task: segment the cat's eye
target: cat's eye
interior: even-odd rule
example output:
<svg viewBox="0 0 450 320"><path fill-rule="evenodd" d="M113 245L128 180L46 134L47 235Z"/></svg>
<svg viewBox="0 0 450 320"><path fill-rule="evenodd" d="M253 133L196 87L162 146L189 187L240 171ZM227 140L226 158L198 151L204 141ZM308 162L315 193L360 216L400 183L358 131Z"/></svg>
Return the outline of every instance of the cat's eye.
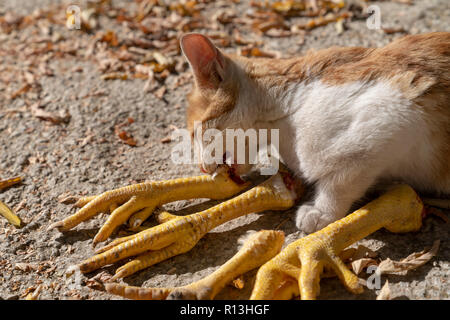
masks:
<svg viewBox="0 0 450 320"><path fill-rule="evenodd" d="M215 69L214 74L218 80L220 82L224 81L223 80L222 76L221 76Z"/></svg>
<svg viewBox="0 0 450 320"><path fill-rule="evenodd" d="M220 83L221 81L222 83L223 79L222 76L218 73L216 72L217 77Z"/></svg>

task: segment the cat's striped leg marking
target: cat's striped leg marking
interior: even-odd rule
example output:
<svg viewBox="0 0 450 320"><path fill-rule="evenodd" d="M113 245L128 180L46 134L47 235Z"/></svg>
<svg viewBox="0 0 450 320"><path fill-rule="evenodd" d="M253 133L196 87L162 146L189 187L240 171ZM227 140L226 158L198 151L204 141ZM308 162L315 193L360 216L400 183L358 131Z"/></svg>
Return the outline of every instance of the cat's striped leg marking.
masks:
<svg viewBox="0 0 450 320"><path fill-rule="evenodd" d="M106 283L105 287L108 292L131 299L146 300L173 299L180 299L198 300L213 299L222 288L238 276L258 267L272 258L280 251L284 242L284 235L283 231L263 230L251 235L246 241L241 249L229 260L213 273L198 281L185 286L174 288L144 288L114 283Z"/></svg>
<svg viewBox="0 0 450 320"><path fill-rule="evenodd" d="M75 205L82 208L77 212L61 221L52 224L49 228L57 228L63 231L69 230L82 222L91 218L97 214L111 209L111 214L105 223L94 238L94 244L106 240L118 226L124 223L129 219L130 227L137 227L146 219L150 216L155 208L160 205L178 200L183 200L197 198L224 199L232 196L243 190L250 185L246 183L237 183L233 181L227 173L224 172L213 177L208 175L163 181L153 181L141 183L105 192L97 196L84 197L78 200Z"/></svg>
<svg viewBox="0 0 450 320"><path fill-rule="evenodd" d="M255 285L250 299L274 299L286 297L290 298L289 292L295 289L293 283L297 284L302 299L315 299L320 291L319 280L324 267L333 269L347 288L354 293L361 293L363 289L354 273L350 271L338 256L346 247L383 227L392 232L404 232L417 231L421 227L424 208L422 201L411 187L404 185L399 185L346 217L331 224L319 231L293 242L284 249L274 258L262 266L258 271Z"/></svg>
<svg viewBox="0 0 450 320"><path fill-rule="evenodd" d="M284 210L293 206L302 189L293 186L290 181L284 173L279 173L259 185L236 197L206 210L186 216L172 217L162 217L166 222L128 237L117 240L100 253L83 262L79 266L81 271L86 273L128 257L137 256L136 258L118 269L114 278L122 278L176 255L189 251L206 233L219 225L243 215L268 210Z"/></svg>

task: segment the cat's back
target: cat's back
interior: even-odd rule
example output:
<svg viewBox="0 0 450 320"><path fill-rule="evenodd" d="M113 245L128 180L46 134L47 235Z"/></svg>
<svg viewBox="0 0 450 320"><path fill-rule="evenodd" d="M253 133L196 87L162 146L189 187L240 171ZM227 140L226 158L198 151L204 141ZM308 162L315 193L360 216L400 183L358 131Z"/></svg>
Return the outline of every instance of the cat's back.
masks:
<svg viewBox="0 0 450 320"><path fill-rule="evenodd" d="M450 97L450 32L434 32L423 34L406 36L398 39L383 47L377 48L353 47L334 47L318 50L310 50L302 57L286 59L260 59L246 65L246 72L249 77L262 83L264 87L279 87L285 89L296 83L308 83L314 81L318 81L328 86L340 86L358 82L362 83L377 82L383 81L402 92L405 98L412 100L436 90L440 91L438 99L443 103L449 101Z"/></svg>
<svg viewBox="0 0 450 320"><path fill-rule="evenodd" d="M319 51L306 59L310 65L317 65L320 60L320 68L312 78L328 87L338 88L345 88L355 84L360 84L363 91L369 91L381 83L386 90L379 95L397 92L404 100L411 102L402 105L409 106L409 110L418 115L422 115L430 124L440 128L440 133L450 142L450 32L435 32L425 34L405 36L381 48L332 48ZM401 108L397 112L404 112Z"/></svg>
<svg viewBox="0 0 450 320"><path fill-rule="evenodd" d="M323 82L335 85L357 81L378 81L382 80L391 82L392 86L401 90L407 98L413 99L435 87L449 91L450 87L450 32L436 32L425 34L405 36L383 47L374 49L367 49L363 54L350 56L350 60L340 64L330 64L327 70L323 70L321 78ZM334 52L330 52L331 57Z"/></svg>

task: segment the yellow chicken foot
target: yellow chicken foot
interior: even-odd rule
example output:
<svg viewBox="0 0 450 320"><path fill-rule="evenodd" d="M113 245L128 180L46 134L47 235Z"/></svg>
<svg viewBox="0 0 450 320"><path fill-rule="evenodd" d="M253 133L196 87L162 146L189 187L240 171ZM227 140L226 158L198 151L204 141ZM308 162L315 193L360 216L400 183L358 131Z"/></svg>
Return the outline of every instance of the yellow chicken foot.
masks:
<svg viewBox="0 0 450 320"><path fill-rule="evenodd" d="M48 229L57 228L62 231L68 230L101 212L112 209L111 214L105 223L94 238L93 244L106 240L118 226L124 223L129 219L131 227L137 227L150 216L155 208L163 204L179 200L184 200L196 198L224 199L236 194L249 186L249 183L239 182L235 182L228 172L223 172L213 177L208 175L163 181L151 181L125 187L105 192L97 196L93 196L81 198L76 205L82 207L79 211L61 221L52 224Z"/></svg>
<svg viewBox="0 0 450 320"><path fill-rule="evenodd" d="M257 274L255 285L252 292L251 299L257 300L262 299L278 299L289 296L286 292L293 292L293 283L299 288L302 299L315 299L319 293L320 289L319 283L321 274L324 268L331 268L349 290L354 293L361 293L363 289L354 273L350 271L338 256L346 247L383 227L392 232L406 232L417 231L421 227L424 208L422 201L411 187L404 185L399 185L355 212L315 233L309 235L290 244L275 257L260 268Z"/></svg>
<svg viewBox="0 0 450 320"><path fill-rule="evenodd" d="M289 176L283 173L278 173L259 185L236 197L206 210L186 216L172 217L166 222L159 225L123 239L119 239L105 251L90 258L79 265L81 271L85 273L95 270L105 265L110 264L128 257L140 255L118 269L113 279L122 278L174 256L188 251L208 232L219 225L246 214L268 210L284 210L293 206L302 189L290 183Z"/></svg>
<svg viewBox="0 0 450 320"><path fill-rule="evenodd" d="M251 235L246 241L241 249L229 260L213 273L198 281L185 286L174 288L144 288L114 283L106 283L105 287L108 292L131 299L142 300L155 300L166 299L189 300L202 300L213 299L222 288L238 276L258 267L272 258L280 251L284 242L284 235L283 231L263 230Z"/></svg>
<svg viewBox="0 0 450 320"><path fill-rule="evenodd" d="M94 253L98 254L106 251L118 245L119 244L127 241L134 238L137 235L135 234L129 236L121 237L112 241L106 245L94 251L96 252ZM155 214L156 221L160 224L162 224L169 221L170 220L175 219L181 217L170 213L166 211L160 211ZM144 231L150 228L151 227L147 227L141 226L139 231Z"/></svg>

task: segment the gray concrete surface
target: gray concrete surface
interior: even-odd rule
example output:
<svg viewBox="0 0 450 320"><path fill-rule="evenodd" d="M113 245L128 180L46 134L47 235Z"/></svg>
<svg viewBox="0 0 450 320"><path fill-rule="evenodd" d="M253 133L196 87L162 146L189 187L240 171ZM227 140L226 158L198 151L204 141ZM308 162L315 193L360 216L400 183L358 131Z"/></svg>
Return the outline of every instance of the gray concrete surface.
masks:
<svg viewBox="0 0 450 320"><path fill-rule="evenodd" d="M145 80L137 79L104 81L95 61L83 55L86 48L79 47L80 52L48 61L55 76L41 76L38 81L43 89L38 93L30 92L15 99L9 99L10 94L21 87L21 81L0 84L0 179L21 174L24 178L23 184L0 192L0 200L15 208L27 226L17 230L0 217L0 299L19 299L27 288L43 284L48 287L41 292L41 299L118 299L109 294L83 286L72 291L71 278L66 279L64 274L67 267L93 255L92 239L106 216L101 215L67 232L45 231L48 225L75 212L73 208L58 202L58 195L68 192L73 195L96 194L107 190L150 179L164 179L199 174L195 166L176 166L170 161L171 143L164 144L159 141L171 132L170 124L183 129L187 93L191 85L190 81L178 86L170 86L179 75L173 73L166 81L169 89L162 100L144 90ZM125 279L126 283L143 286L178 286L200 279L217 268L236 252L238 239L250 230L271 229L283 222L280 228L286 232L288 243L304 235L296 229L293 221L294 209L284 212L268 212L250 215L231 221L209 233L188 253L175 257ZM449 225L435 217L429 217L420 232L397 235L381 230L359 242L378 252L380 258L400 259L432 245L434 240L441 239L441 246L438 255L425 265L403 276L382 276L382 283L389 279L394 299L448 299L450 267ZM263 37L265 49L281 51L285 56L300 54L311 48L319 49L335 45L381 46L402 35L401 33L387 34L380 30L368 30L364 20L348 22L346 31L338 35L333 24L310 31L305 36L304 43L295 37L281 38ZM412 34L433 31L450 31L450 2L446 0L416 0L412 6L387 1L373 2L381 7L383 25L392 28L403 28ZM28 49L19 45L34 35L25 30L4 34L0 29L0 51L7 52L0 57L2 72L9 67L17 71L17 78L28 67L27 62L20 59L18 51ZM321 282L321 299L374 299L378 291L365 289L365 293L356 296L347 292L337 279L326 279ZM61 2L40 0L26 1L0 0L0 16L12 10L20 14L29 14L37 8L45 8ZM71 115L68 124L55 125L32 116L29 105L40 100L46 111L55 112L65 111ZM256 270L245 275L245 288L241 290L227 286L217 298L248 299ZM130 117L136 121L125 128L139 142L135 148L122 143L114 134L114 126ZM183 214L204 208L211 203L184 201L165 207L169 209L180 209ZM81 284L102 270L112 274L121 262L82 277ZM17 263L29 263L33 269L25 271L16 268ZM240 13L248 9L248 1L242 1L237 5ZM205 15L216 10L215 4L207 4ZM59 30L66 38L72 35L60 25ZM125 1L114 1L119 6L126 6ZM103 94L89 96L96 91Z"/></svg>

